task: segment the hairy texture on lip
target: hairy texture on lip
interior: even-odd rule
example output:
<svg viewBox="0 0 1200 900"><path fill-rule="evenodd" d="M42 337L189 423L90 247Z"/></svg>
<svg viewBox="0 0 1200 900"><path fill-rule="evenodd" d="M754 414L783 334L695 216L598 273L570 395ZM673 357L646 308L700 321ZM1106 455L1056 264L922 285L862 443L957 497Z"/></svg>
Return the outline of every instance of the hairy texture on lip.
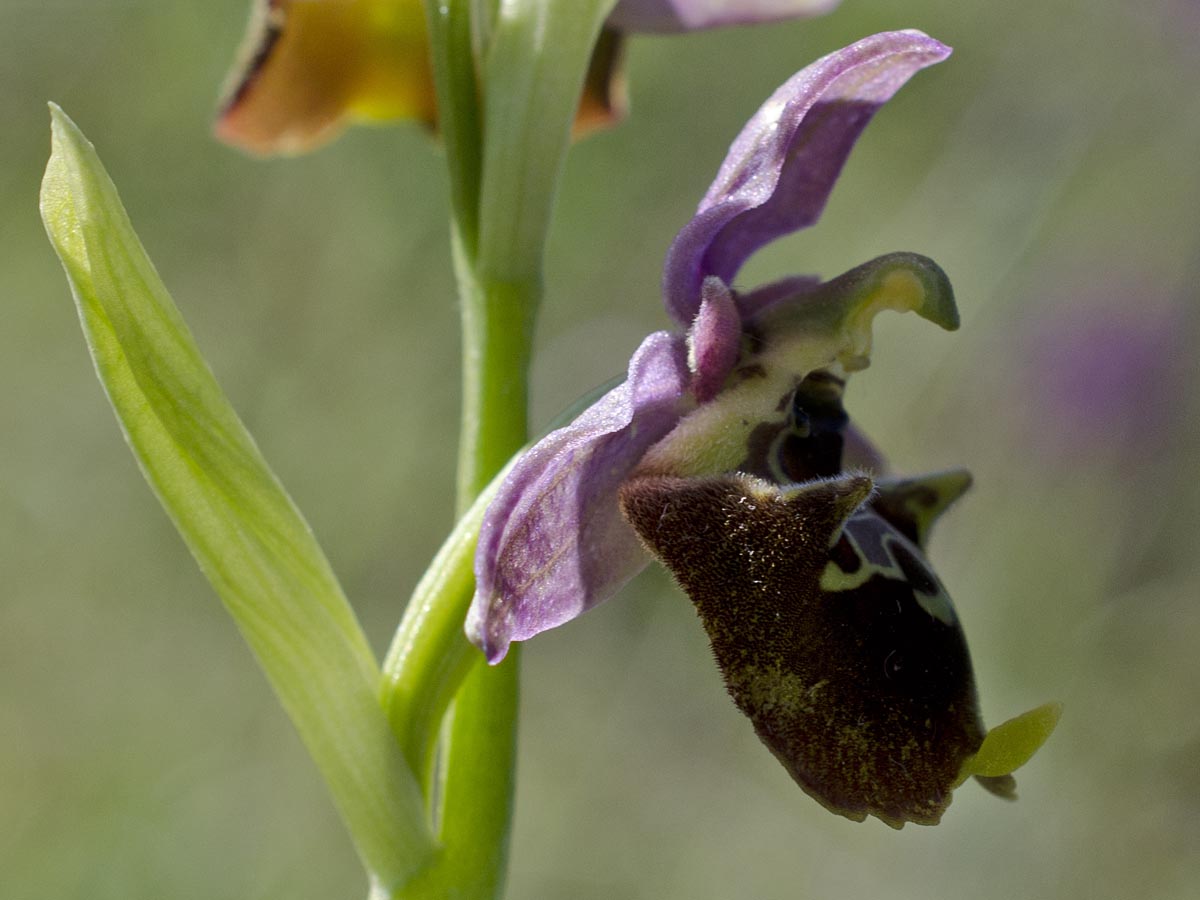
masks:
<svg viewBox="0 0 1200 900"><path fill-rule="evenodd" d="M949 803L965 762L979 749L984 737L965 638L955 618L930 614L930 599L942 590L915 546L867 507L873 484L866 476L852 474L783 487L743 474L705 478L635 477L621 488L622 509L650 550L666 564L695 605L732 698L762 740L804 790L831 811L859 821L872 814L897 829L907 822L936 824Z"/></svg>

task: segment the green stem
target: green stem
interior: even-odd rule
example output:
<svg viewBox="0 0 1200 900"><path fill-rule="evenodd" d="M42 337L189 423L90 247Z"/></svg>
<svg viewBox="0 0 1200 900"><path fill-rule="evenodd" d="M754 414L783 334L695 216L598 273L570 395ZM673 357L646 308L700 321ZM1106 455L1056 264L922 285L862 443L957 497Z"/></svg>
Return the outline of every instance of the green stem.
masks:
<svg viewBox="0 0 1200 900"><path fill-rule="evenodd" d="M404 900L494 900L503 894L514 783L518 686L517 648L513 647L502 664L491 668L476 652L469 673L456 695L447 737L442 776L439 787L441 799L440 849L434 863L405 887Z"/></svg>
<svg viewBox="0 0 1200 900"><path fill-rule="evenodd" d="M460 515L527 439L527 372L531 354L534 321L541 294L540 276L517 282L481 281L477 270L471 267L456 228L454 256L461 294L463 333L463 388L457 492Z"/></svg>
<svg viewBox="0 0 1200 900"><path fill-rule="evenodd" d="M473 668L456 698L445 763L441 835L448 857L457 861L456 881L462 883L463 895L484 898L501 897L507 866L507 855L515 786L520 649L496 667L489 667L480 653L476 654Z"/></svg>
<svg viewBox="0 0 1200 900"><path fill-rule="evenodd" d="M404 888L402 897L497 898L502 892L513 794L518 685L516 651L500 666L488 667L463 637L461 627L473 589L472 557L487 497L478 495L525 442L527 431L527 377L535 320L542 293L545 244L556 187L568 147L570 129L594 41L614 0L530 0L501 4L486 31L481 95L471 41L471 0L426 0L438 101L452 187L454 261L463 318L463 398L456 504L462 519L418 587L384 665L382 703L405 756L424 787L441 844L434 862ZM439 785L432 782L436 735L452 696Z"/></svg>

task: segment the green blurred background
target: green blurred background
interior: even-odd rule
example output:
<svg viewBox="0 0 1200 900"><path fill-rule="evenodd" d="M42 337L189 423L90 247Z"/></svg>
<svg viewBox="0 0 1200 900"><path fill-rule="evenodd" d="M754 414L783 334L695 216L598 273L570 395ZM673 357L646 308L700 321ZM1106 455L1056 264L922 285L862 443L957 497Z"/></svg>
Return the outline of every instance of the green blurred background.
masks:
<svg viewBox="0 0 1200 900"><path fill-rule="evenodd" d="M879 320L874 368L852 382L849 405L903 472L967 465L978 485L938 532L932 556L956 599L972 645L984 714L991 725L1051 698L1067 705L1059 732L1023 772L1016 805L964 785L940 827L902 830L834 818L797 790L726 699L691 607L657 569L638 579L618 600L527 646L512 898L1048 898L1194 897L1200 888L1200 491L1194 349L1200 245L1200 10L1194 0L1052 0L1034 5L955 0L847 0L841 12L812 22L631 43L632 119L574 148L561 192L533 375L534 427L622 367L643 333L666 325L657 292L662 253L705 189L736 130L774 87L816 57L874 31L917 26L957 48L949 62L919 75L867 130L820 226L762 251L741 276L746 285L798 271L832 275L882 252L904 249L933 255L954 279L965 324L952 336L912 317ZM445 181L437 148L414 128L356 130L316 155L284 162L252 162L209 138L215 97L246 20L247 0L0 3L0 573L0 897L326 898L363 896L363 877L317 775L238 635L141 480L92 373L65 281L38 222L36 195L48 148L46 100L58 101L96 143L148 248L229 394L320 536L377 649L385 648L409 591L450 523L458 391L457 324L446 234Z"/></svg>

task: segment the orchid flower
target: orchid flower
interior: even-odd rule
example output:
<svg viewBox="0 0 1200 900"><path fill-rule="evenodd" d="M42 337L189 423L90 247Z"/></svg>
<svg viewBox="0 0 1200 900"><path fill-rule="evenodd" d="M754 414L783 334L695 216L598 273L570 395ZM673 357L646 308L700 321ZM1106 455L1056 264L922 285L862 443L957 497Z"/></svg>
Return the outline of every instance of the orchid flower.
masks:
<svg viewBox="0 0 1200 900"><path fill-rule="evenodd" d="M1012 772L1040 746L1057 720L1057 706L1040 707L987 734L980 719L968 649L954 606L923 555L932 521L969 486L969 475L957 471L910 479L875 477L879 457L849 425L842 403L845 379L869 364L872 319L882 310L911 311L949 330L959 325L950 283L936 263L912 253L889 254L831 280L797 276L746 291L733 287L739 268L758 247L817 221L852 146L875 112L916 72L947 57L950 49L918 31L877 34L829 55L792 77L768 99L740 133L692 220L679 232L668 252L663 283L665 306L679 328L650 334L632 356L625 381L529 449L510 470L483 518L475 564L477 589L467 621L467 635L495 664L511 644L571 620L611 596L654 556L665 564L695 604L734 702L801 787L831 810L860 821L869 813L892 825L938 822L956 786L972 774L998 795L1014 796Z"/></svg>
<svg viewBox="0 0 1200 900"><path fill-rule="evenodd" d="M434 128L437 117L424 0L254 0L243 49L229 79L215 131L222 140L260 155L299 153L331 140L350 122L416 121ZM673 32L818 15L835 7L840 0L619 0L594 49L575 122L577 135L621 119L627 105L621 73L623 34L633 31Z"/></svg>

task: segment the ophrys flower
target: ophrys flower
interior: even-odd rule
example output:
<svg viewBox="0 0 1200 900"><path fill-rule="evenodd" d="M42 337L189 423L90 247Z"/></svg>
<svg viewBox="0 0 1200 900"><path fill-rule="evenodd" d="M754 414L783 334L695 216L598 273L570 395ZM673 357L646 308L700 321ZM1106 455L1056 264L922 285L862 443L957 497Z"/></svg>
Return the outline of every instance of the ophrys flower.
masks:
<svg viewBox="0 0 1200 900"><path fill-rule="evenodd" d="M907 252L880 257L828 282L797 276L745 292L731 286L745 259L765 242L816 222L853 143L872 116L915 72L948 56L949 49L917 31L878 34L832 54L795 75L768 100L739 135L693 219L679 232L668 254L662 290L679 331L650 334L634 354L625 381L530 449L512 468L483 520L476 560L477 590L466 631L495 663L511 643L568 621L609 596L654 555L669 568L696 606L732 698L797 782L828 809L858 820L872 814L891 825L938 822L956 786L972 774L999 796L1014 796L1012 772L1041 744L1057 719L1057 707L1042 707L1004 725L985 740L966 641L953 603L923 555L931 524L971 483L961 470L904 480L880 475L878 456L850 425L842 404L845 378L868 365L872 322L880 310L912 311L950 330L959 325L950 282L933 261Z"/></svg>

